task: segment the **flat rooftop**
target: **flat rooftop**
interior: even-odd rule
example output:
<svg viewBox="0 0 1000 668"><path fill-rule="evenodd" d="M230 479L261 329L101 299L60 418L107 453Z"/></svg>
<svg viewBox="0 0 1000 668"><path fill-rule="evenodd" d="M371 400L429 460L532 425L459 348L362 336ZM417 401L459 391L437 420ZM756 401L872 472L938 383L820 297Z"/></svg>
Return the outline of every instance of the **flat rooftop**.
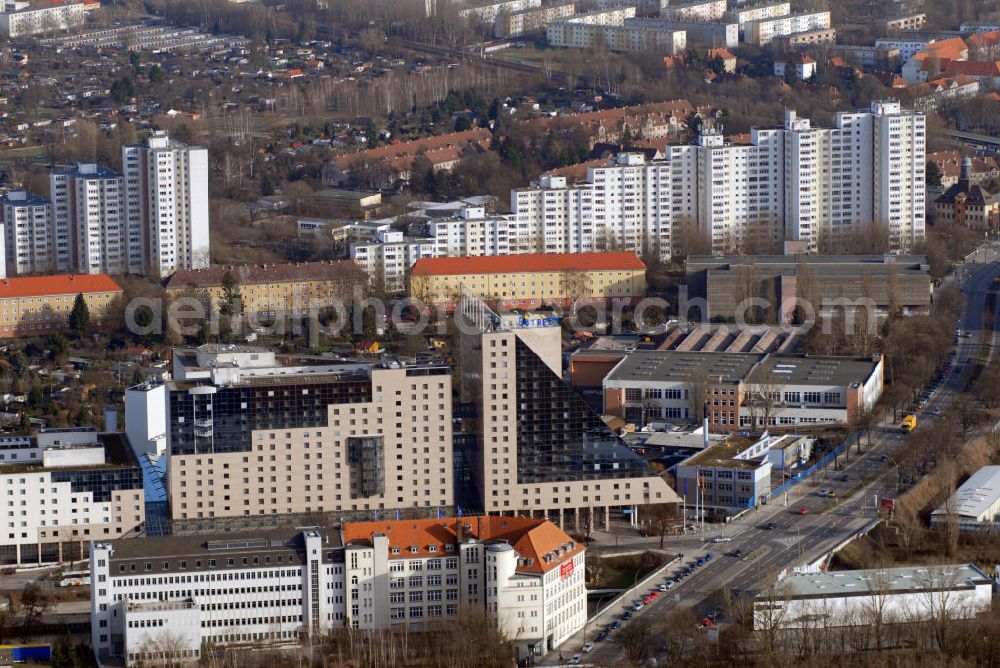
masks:
<svg viewBox="0 0 1000 668"><path fill-rule="evenodd" d="M768 355L760 363L760 373L765 378L773 378L775 383L784 384L846 386L866 381L875 370L879 359L798 355Z"/></svg>
<svg viewBox="0 0 1000 668"><path fill-rule="evenodd" d="M652 382L676 381L687 382L700 376L712 382L733 383L747 379L753 370L754 377L782 385L848 386L866 381L876 369L880 359L814 356L795 354L695 352L668 350L637 350L627 354L606 377L605 386L613 387L645 381Z"/></svg>
<svg viewBox="0 0 1000 668"><path fill-rule="evenodd" d="M992 578L973 564L948 564L937 566L920 566L880 569L869 569L846 571L833 571L821 573L794 573L780 580L777 585L777 597L784 599L790 598L799 599L869 595L873 592L903 593L928 590L970 589L978 585L992 585Z"/></svg>
<svg viewBox="0 0 1000 668"><path fill-rule="evenodd" d="M694 376L703 375L715 381L721 378L723 382L736 382L746 377L762 356L758 354L742 353L716 353L638 350L628 354L612 371L605 379L605 383L642 381L689 380Z"/></svg>
<svg viewBox="0 0 1000 668"><path fill-rule="evenodd" d="M785 255L728 256L692 256L688 258L686 266L688 273L704 270L731 270L737 267L746 266L792 269L804 265L818 269L824 272L838 268L856 270L865 269L887 268L929 271L929 261L927 256L864 255L811 255L791 254Z"/></svg>
<svg viewBox="0 0 1000 668"><path fill-rule="evenodd" d="M694 455L683 462L684 466L693 466L752 470L758 468L761 463L761 457L754 460L735 459L737 455L745 450L757 441L739 436L732 436L723 442L714 444Z"/></svg>
<svg viewBox="0 0 1000 668"><path fill-rule="evenodd" d="M209 559L215 559L220 568L225 566L226 559L247 556L256 557L283 555L289 564L302 562L299 557L304 550L302 535L304 531L315 530L320 532L324 548L343 548L339 529L310 527L268 529L244 532L129 538L110 541L114 552L111 560L113 564L124 562L147 559L154 562L154 572L161 571L164 561L170 564L166 570L180 569L178 559L192 559L187 565L188 570L196 570L195 560L202 559L206 567ZM118 571L114 568L111 575L119 575Z"/></svg>

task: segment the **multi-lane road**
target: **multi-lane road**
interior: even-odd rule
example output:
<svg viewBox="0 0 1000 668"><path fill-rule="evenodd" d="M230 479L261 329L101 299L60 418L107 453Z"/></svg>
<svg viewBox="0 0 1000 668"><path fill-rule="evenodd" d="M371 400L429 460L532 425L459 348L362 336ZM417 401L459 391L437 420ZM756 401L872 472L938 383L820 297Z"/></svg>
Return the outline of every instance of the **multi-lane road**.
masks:
<svg viewBox="0 0 1000 668"><path fill-rule="evenodd" d="M673 607L691 606L700 614L713 604L712 595L722 589L753 591L760 588L763 578L772 577L778 570L813 563L872 524L877 515L878 499L897 494L901 471L896 461L906 450L908 438L894 428L882 428L860 455L854 451L838 470L821 471L763 506L747 513L715 531L706 531L703 544L690 544L690 536L683 539L684 563L712 551L712 560L638 612L628 624L642 618L657 618ZM984 331L986 296L1000 272L1000 261L964 269L962 287L966 301L951 367L919 415L919 423L934 422L965 389L984 342L997 345L998 331ZM590 621L585 629L540 663L551 665L580 653L584 665L614 665L625 656L613 634L587 654L581 654L584 644L592 641L599 630L619 618L633 602L629 600L605 610ZM732 539L727 543L711 543L712 536L724 533ZM837 495L833 498L817 494L819 489L830 489ZM738 550L744 557L730 556Z"/></svg>

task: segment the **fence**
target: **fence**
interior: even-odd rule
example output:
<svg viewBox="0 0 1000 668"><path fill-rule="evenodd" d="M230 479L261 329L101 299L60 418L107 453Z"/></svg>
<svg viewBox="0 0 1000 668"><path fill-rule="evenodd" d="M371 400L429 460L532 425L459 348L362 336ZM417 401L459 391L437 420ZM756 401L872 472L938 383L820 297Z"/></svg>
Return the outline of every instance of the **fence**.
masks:
<svg viewBox="0 0 1000 668"><path fill-rule="evenodd" d="M827 453L815 463L809 467L797 473L771 492L770 497L773 498L789 489L833 461L850 447L856 444L861 437L861 431L851 434L843 441Z"/></svg>

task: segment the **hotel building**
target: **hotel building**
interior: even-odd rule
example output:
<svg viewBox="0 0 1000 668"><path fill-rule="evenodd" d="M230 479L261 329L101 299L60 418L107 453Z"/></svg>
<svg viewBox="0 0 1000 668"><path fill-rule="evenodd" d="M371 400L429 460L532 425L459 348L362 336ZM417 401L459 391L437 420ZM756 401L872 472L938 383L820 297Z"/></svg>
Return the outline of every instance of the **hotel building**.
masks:
<svg viewBox="0 0 1000 668"><path fill-rule="evenodd" d="M451 375L445 364L407 364L386 357L381 363L360 360L339 362L328 358L280 358L264 348L207 344L195 350L175 349L172 378L164 387L150 382L129 389L126 423L139 431L137 440L154 456L162 438L130 418L129 410L141 410L151 424L165 425L168 489L172 518L180 520L258 515L397 509L410 507L441 508L453 505Z"/></svg>
<svg viewBox="0 0 1000 668"><path fill-rule="evenodd" d="M675 492L594 413L572 387L563 381L561 363L561 331L557 321L529 321L515 314L497 315L480 300L468 294L461 300L459 317L463 318L460 355L462 400L474 418L463 420L465 429L460 439L483 509L490 513L547 516L565 528L570 520L578 531L583 518L591 528L609 525L611 508L638 512L641 505L678 502Z"/></svg>

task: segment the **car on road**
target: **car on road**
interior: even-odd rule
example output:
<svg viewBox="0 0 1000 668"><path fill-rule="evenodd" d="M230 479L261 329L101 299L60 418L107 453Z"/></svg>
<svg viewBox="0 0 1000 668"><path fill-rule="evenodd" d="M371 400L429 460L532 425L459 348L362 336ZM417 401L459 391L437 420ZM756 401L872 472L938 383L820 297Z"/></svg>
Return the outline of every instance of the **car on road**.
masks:
<svg viewBox="0 0 1000 668"><path fill-rule="evenodd" d="M660 592L665 592L668 590L668 586L665 584L661 584L658 588Z"/></svg>
<svg viewBox="0 0 1000 668"><path fill-rule="evenodd" d="M645 604L641 601L637 601L634 605L633 607L633 611L638 611L644 608Z"/></svg>
<svg viewBox="0 0 1000 668"><path fill-rule="evenodd" d="M734 539L730 536L723 535L720 535L713 537L712 542L715 543L731 542Z"/></svg>
<svg viewBox="0 0 1000 668"><path fill-rule="evenodd" d="M821 488L817 493L819 497L831 498L835 498L837 495L833 489L829 488Z"/></svg>
<svg viewBox="0 0 1000 668"><path fill-rule="evenodd" d="M582 661L582 657L578 654L572 657L569 662L570 665L576 665L581 663Z"/></svg>
<svg viewBox="0 0 1000 668"><path fill-rule="evenodd" d="M594 649L594 645L593 642L589 642L583 645L582 651L585 653L589 653Z"/></svg>
<svg viewBox="0 0 1000 668"><path fill-rule="evenodd" d="M696 559L695 565L699 567L703 565L704 565L705 561L703 557Z"/></svg>
<svg viewBox="0 0 1000 668"><path fill-rule="evenodd" d="M940 416L942 412L940 408L935 407L929 410L929 414L933 416Z"/></svg>
<svg viewBox="0 0 1000 668"><path fill-rule="evenodd" d="M730 556L734 558L742 559L746 556L744 552L740 549L736 549L730 553Z"/></svg>
<svg viewBox="0 0 1000 668"><path fill-rule="evenodd" d="M610 631L607 627L597 634L595 638L595 642L603 642L607 638L610 633Z"/></svg>
<svg viewBox="0 0 1000 668"><path fill-rule="evenodd" d="M775 529L777 525L773 522L769 522L764 524L759 527L760 529L770 531Z"/></svg>
<svg viewBox="0 0 1000 668"><path fill-rule="evenodd" d="M810 512L808 507L801 507L797 512L797 514L801 515L805 515L809 513Z"/></svg>
<svg viewBox="0 0 1000 668"><path fill-rule="evenodd" d="M622 625L622 622L619 620L614 620L608 628L612 631L619 629Z"/></svg>
<svg viewBox="0 0 1000 668"><path fill-rule="evenodd" d="M710 551L704 555L704 558L705 562L711 561L713 555Z"/></svg>
<svg viewBox="0 0 1000 668"><path fill-rule="evenodd" d="M668 579L664 584L663 586L668 590L672 588L676 583L676 581L672 579Z"/></svg>

